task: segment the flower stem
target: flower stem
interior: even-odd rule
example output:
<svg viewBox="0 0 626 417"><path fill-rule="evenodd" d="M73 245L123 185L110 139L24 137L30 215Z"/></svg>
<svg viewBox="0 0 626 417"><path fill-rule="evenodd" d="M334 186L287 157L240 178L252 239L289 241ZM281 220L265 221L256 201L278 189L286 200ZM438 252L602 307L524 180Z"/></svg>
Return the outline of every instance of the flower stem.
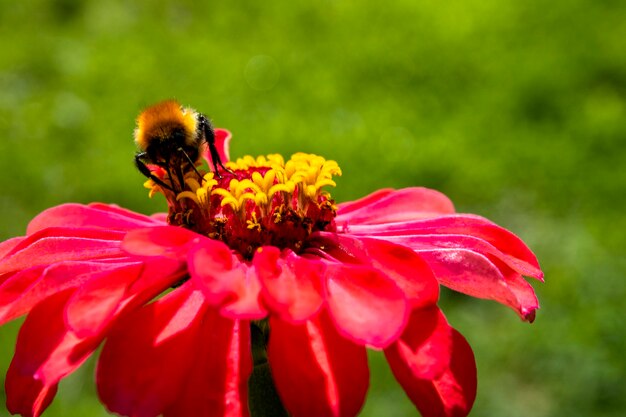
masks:
<svg viewBox="0 0 626 417"><path fill-rule="evenodd" d="M289 417L279 397L273 381L269 364L267 360L266 345L269 334L269 329L266 322L251 323L252 355L253 355L254 367L248 383L249 391L248 405L251 417Z"/></svg>

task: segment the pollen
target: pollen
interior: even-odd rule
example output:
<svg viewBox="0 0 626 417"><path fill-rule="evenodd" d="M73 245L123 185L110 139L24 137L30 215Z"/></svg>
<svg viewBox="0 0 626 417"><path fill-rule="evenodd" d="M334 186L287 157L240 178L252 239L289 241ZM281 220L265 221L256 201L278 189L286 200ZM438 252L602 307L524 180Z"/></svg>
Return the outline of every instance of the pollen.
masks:
<svg viewBox="0 0 626 417"><path fill-rule="evenodd" d="M342 174L337 162L312 154L296 153L288 160L277 154L256 157L248 156L226 163L230 171L222 174L221 178L216 178L212 172L205 173L190 168L184 174L184 190L175 193L149 180L145 184L151 195L162 193L168 201L169 207L168 221L174 225L188 228L214 239L222 240L245 257L251 256L257 248L267 244L299 251L304 250L307 237L317 231L335 231L334 219L337 208L327 189L336 185L333 178ZM166 173L161 173L158 178L168 186L171 182Z"/></svg>

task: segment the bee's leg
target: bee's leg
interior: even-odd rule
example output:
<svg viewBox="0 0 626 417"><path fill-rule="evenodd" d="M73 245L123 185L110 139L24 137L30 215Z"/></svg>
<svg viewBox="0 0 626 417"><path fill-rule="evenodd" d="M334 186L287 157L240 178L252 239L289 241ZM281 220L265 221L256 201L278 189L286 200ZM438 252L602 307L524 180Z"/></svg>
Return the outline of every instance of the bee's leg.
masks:
<svg viewBox="0 0 626 417"><path fill-rule="evenodd" d="M218 178L222 178L218 170L218 166L222 168L225 171L234 174L230 169L226 168L222 162L216 147L215 142L215 136L213 128L208 120L205 116L200 114L199 116L199 120L204 137L208 145L213 166L213 170Z"/></svg>
<svg viewBox="0 0 626 417"><path fill-rule="evenodd" d="M172 191L177 195L183 191L184 178L180 166L177 166L176 173L179 184L180 190L179 190L173 185L175 184L173 174L172 176L170 160L168 157L163 164L159 164L159 166L163 167L166 171L172 185Z"/></svg>
<svg viewBox="0 0 626 417"><path fill-rule="evenodd" d="M175 170L176 170L176 174L178 179L181 191L182 192L185 188L184 176L183 174L181 165L176 165Z"/></svg>
<svg viewBox="0 0 626 417"><path fill-rule="evenodd" d="M220 176L218 169L218 166L222 168L225 171L229 173L234 175L234 172L226 167L225 167L220 158L214 143L209 143L209 147L211 154L211 158L213 162L213 166L214 170L217 174L218 178L221 178L221 174Z"/></svg>
<svg viewBox="0 0 626 417"><path fill-rule="evenodd" d="M174 192L173 188L157 177L153 174L143 160L147 155L144 151L136 154L134 160L136 166L141 173L145 176L153 181L160 186L173 192Z"/></svg>
<svg viewBox="0 0 626 417"><path fill-rule="evenodd" d="M197 169L194 163L186 152L181 148L176 149L182 154L190 165L191 167L198 176L201 184L204 179L203 177Z"/></svg>

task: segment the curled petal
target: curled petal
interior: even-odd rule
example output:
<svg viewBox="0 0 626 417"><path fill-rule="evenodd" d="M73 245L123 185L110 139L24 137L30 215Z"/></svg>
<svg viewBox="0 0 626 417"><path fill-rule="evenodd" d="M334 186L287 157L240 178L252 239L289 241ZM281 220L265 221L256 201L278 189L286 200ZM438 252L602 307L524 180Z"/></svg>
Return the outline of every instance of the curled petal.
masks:
<svg viewBox="0 0 626 417"><path fill-rule="evenodd" d="M416 312L401 340L385 351L386 356L394 375L423 417L463 417L468 415L474 403L477 385L475 360L471 348L461 334L449 327L442 314L433 310L429 312ZM421 319L427 318L434 313L439 316L433 331L428 334L431 324L420 323Z"/></svg>
<svg viewBox="0 0 626 417"><path fill-rule="evenodd" d="M519 272L542 280L543 276L535 256L519 237L507 230L479 216L465 214L442 216L438 218L396 223L371 225L352 225L349 230L350 234L383 238L395 236L411 236L430 235L430 243L439 246L444 246L450 234L448 245L460 246L464 244L474 246L479 250L493 252L492 248L506 255L505 260L515 269L521 268ZM474 238L463 241L459 236ZM485 242L480 244L479 239ZM419 245L419 240L414 242ZM406 240L407 244L412 242Z"/></svg>
<svg viewBox="0 0 626 417"><path fill-rule="evenodd" d="M390 279L373 268L357 265L346 265L338 263L327 263L326 282L326 301L331 316L337 328L343 335L360 344L364 344L377 348L383 348L395 340L401 333L407 321L410 308L409 303L401 289Z"/></svg>
<svg viewBox="0 0 626 417"><path fill-rule="evenodd" d="M536 310L540 309L538 300L533 288L518 272L510 268L505 264L501 263L500 259L490 257L491 262L498 267L504 278L507 286L514 295L517 301L516 305L518 306L517 311L521 319L530 323L534 322L536 314Z"/></svg>
<svg viewBox="0 0 626 417"><path fill-rule="evenodd" d="M363 404L369 383L366 349L353 343L339 335L326 314L322 313L303 324L293 325L272 316L270 320L271 331L268 349L269 362L276 386L283 403L293 417L349 417L357 415Z"/></svg>
<svg viewBox="0 0 626 417"><path fill-rule="evenodd" d="M543 275L536 258L527 246L514 234L481 217L472 215L450 215L425 220L372 225L355 225L350 228L350 234L363 237L374 237L407 246L417 252L429 265L440 283L455 290L480 298L493 299L513 308L524 320L533 322L538 304L533 288L523 279L522 274L543 280Z"/></svg>
<svg viewBox="0 0 626 417"><path fill-rule="evenodd" d="M496 258L503 262L509 267L523 275L533 277L542 277L542 272L538 267L526 261L505 253L486 241L476 237L464 235L439 234L437 235L413 235L385 236L386 240L406 246L418 252L424 250L436 250L437 248L450 249L458 248L465 249Z"/></svg>
<svg viewBox="0 0 626 417"><path fill-rule="evenodd" d="M382 190L355 202L339 205L335 221L338 227L350 227L354 224L362 225L398 222L435 217L441 215L454 213L454 208L452 203L445 195L437 191L420 187L415 187L396 190Z"/></svg>
<svg viewBox="0 0 626 417"><path fill-rule="evenodd" d="M189 272L197 287L202 290L208 302L213 305L220 306L221 312L228 317L246 319L259 319L264 317L267 313L265 309L260 302L260 296L261 284L254 268L241 261L231 253L230 249L222 242L209 239L202 239L199 243L192 247L188 254L188 264Z"/></svg>
<svg viewBox="0 0 626 417"><path fill-rule="evenodd" d="M462 249L445 249L447 250L420 251L420 255L428 262L440 283L452 289L475 297L495 300L510 307L517 312L523 320L530 321L534 319L534 313L538 306L537 298L532 288L521 276L510 269L496 263L486 256L470 251ZM514 272L505 276L503 270Z"/></svg>
<svg viewBox="0 0 626 417"><path fill-rule="evenodd" d="M251 371L249 325L223 318L205 306L202 294L187 284L157 301L134 312L115 326L103 349L97 368L97 380L99 395L110 410L123 415L147 417L154 417L162 414L167 417L201 416L247 417L247 380Z"/></svg>
<svg viewBox="0 0 626 417"><path fill-rule="evenodd" d="M300 257L290 251L286 251L282 254L276 247L265 247L257 251L253 260L256 271L262 285L265 304L271 308L284 320L294 323L306 320L319 311L323 302L321 282L324 266L321 262Z"/></svg>
<svg viewBox="0 0 626 417"><path fill-rule="evenodd" d="M149 217L120 208L120 207L101 204L94 204L87 206L79 204L69 203L47 209L34 218L29 224L27 230L27 236L50 227L84 227L105 229L110 230L125 231L137 228L153 226L159 223Z"/></svg>

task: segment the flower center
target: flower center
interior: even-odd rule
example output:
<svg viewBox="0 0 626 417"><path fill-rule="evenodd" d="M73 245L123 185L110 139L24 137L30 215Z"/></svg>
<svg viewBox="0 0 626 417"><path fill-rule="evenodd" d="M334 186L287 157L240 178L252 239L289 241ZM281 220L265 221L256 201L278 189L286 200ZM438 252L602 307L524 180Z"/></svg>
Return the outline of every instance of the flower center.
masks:
<svg viewBox="0 0 626 417"><path fill-rule="evenodd" d="M307 239L311 233L318 231L335 231L336 206L329 193L321 189L325 186L334 186L333 175L341 175L341 171L336 162L312 154L296 153L287 161L277 154L254 158L249 156L225 164L230 171L220 171L221 179L212 174L187 166L182 185L175 174L170 178L166 171L155 166L152 173L162 180L171 190L160 186L151 180L146 181L145 186L150 189L150 197L158 192L164 194L169 205L168 224L188 228L211 238L220 240L249 260L258 247L265 245L287 248L299 252L305 248Z"/></svg>

